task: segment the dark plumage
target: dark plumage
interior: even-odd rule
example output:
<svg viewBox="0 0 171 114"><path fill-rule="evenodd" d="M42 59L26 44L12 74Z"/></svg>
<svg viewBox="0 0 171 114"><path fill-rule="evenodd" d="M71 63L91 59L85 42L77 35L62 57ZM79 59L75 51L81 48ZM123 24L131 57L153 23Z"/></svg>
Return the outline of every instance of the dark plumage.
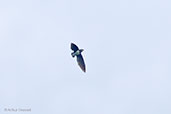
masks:
<svg viewBox="0 0 171 114"><path fill-rule="evenodd" d="M71 48L74 52L71 53L72 57L78 56L77 57L77 62L80 67L82 70L82 71L86 72L86 68L84 60L81 53L83 50L84 49L80 49L73 43L71 43Z"/></svg>
<svg viewBox="0 0 171 114"><path fill-rule="evenodd" d="M75 52L79 49L75 44L71 43L71 49Z"/></svg>

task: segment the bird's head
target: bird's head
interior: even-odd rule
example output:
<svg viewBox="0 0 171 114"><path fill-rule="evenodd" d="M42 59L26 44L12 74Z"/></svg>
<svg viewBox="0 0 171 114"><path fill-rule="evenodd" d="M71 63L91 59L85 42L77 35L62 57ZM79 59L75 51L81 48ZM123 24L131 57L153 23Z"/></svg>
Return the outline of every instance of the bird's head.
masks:
<svg viewBox="0 0 171 114"><path fill-rule="evenodd" d="M83 52L84 50L85 49L80 49L80 52Z"/></svg>

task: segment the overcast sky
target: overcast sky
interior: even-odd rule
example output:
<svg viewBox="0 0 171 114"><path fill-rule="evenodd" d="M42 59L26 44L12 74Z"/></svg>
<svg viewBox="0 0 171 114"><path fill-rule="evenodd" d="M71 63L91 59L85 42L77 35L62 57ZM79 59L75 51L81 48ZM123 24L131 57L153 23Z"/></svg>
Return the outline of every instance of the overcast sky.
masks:
<svg viewBox="0 0 171 114"><path fill-rule="evenodd" d="M77 0L1 0L0 3L0 114L11 114L15 111L5 111L5 109L31 109L31 112L19 112L17 113L40 114L171 114L171 1L169 0ZM86 73L82 72L76 62L76 59L71 57L70 42L76 43L79 47L84 49L83 53L87 69Z"/></svg>

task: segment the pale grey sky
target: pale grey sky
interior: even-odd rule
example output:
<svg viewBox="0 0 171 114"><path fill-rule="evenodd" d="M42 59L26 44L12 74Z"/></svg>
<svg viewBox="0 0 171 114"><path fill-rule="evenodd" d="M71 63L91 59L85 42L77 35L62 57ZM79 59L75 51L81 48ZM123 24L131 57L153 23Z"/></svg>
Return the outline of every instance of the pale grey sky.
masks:
<svg viewBox="0 0 171 114"><path fill-rule="evenodd" d="M31 108L31 112L18 112L18 113L41 114L171 114L171 39L171 0L105 0L88 0L84 1L76 0L13 0L2 0L0 3L0 114L10 114L15 113L10 111L4 111L5 108L13 109L24 108ZM75 59L71 58L70 42L76 43L79 47L84 49L83 55L87 66L87 72L83 73L78 66Z"/></svg>

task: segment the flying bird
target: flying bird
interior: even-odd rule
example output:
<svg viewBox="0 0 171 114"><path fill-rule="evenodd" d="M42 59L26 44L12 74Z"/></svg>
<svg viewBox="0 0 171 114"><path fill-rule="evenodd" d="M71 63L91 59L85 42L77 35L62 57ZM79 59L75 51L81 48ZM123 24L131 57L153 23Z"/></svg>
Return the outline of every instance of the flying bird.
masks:
<svg viewBox="0 0 171 114"><path fill-rule="evenodd" d="M75 51L71 53L72 57L76 57L75 56L77 57L77 62L80 67L82 70L82 71L86 72L86 68L84 60L81 53L85 50L81 49L80 49L73 43L71 43L71 50Z"/></svg>

